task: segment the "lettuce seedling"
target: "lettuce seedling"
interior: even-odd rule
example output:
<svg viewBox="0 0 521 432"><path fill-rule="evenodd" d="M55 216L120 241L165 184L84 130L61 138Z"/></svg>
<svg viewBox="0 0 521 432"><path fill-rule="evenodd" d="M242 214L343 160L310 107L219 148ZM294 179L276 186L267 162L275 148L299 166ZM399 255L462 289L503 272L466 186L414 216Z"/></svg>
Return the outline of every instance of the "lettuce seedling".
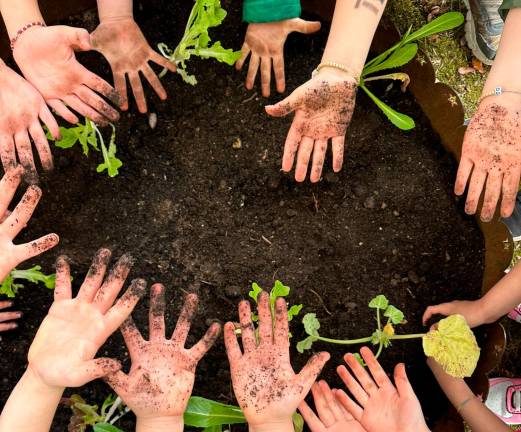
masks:
<svg viewBox="0 0 521 432"><path fill-rule="evenodd" d="M90 425L94 432L125 432L113 424L130 411L125 405L120 398L113 394L108 395L102 405L100 412L97 405L89 405L80 395L74 394L69 398L62 400L62 403L70 407L73 414L69 422L68 428L68 432L85 432Z"/></svg>
<svg viewBox="0 0 521 432"><path fill-rule="evenodd" d="M418 46L415 42L437 33L453 29L464 23L464 16L458 12L448 12L428 23L416 31L411 33L411 28L407 31L399 42L370 61L364 67L360 80L360 87L374 102L394 125L403 130L409 130L415 127L415 123L412 118L404 114L397 112L375 96L365 85L366 82L385 79L400 80L405 84L401 87L406 87L409 82L409 78L407 74L403 73L389 73L384 75L374 76L368 76L377 72L398 68L410 62L416 55L418 50Z"/></svg>
<svg viewBox="0 0 521 432"><path fill-rule="evenodd" d="M24 280L36 284L43 283L46 288L51 289L55 289L55 282L56 278L55 274L47 275L41 272L42 267L38 265L26 270L19 270L15 269L11 271L5 280L0 284L0 293L10 298L14 298L18 292L19 289L24 287L24 285L17 281Z"/></svg>
<svg viewBox="0 0 521 432"><path fill-rule="evenodd" d="M158 48L162 55L176 65L178 73L186 83L193 85L197 85L197 80L194 75L190 75L187 71L186 62L193 56L199 57L204 59L213 58L219 61L232 65L241 57L241 52L230 49L225 49L219 41L212 43L209 33L210 28L219 26L225 18L227 13L221 6L220 0L196 0L186 25L184 34L179 44L173 51L164 43L159 43ZM160 77L166 75L167 69L165 69L161 72Z"/></svg>
<svg viewBox="0 0 521 432"><path fill-rule="evenodd" d="M111 122L112 131L108 148L105 143L103 136L97 125L89 119L85 117L85 124L79 123L74 127L68 128L60 127L61 140L54 140L48 131L47 136L48 139L54 141L55 145L60 148L67 149L72 147L79 142L85 156L89 155L90 150L102 153L103 163L99 164L96 172L101 173L106 170L109 177L116 177L119 173L119 169L124 164L116 156L117 147L115 143L116 137L116 131L115 127Z"/></svg>
<svg viewBox="0 0 521 432"><path fill-rule="evenodd" d="M462 315L453 315L441 320L438 325L427 333L396 335L395 326L406 323L403 312L389 303L385 295L378 295L369 302L368 306L376 311L377 328L371 336L355 339L340 340L324 337L319 335L320 323L315 314L311 313L306 314L302 320L305 331L308 337L297 344L297 350L301 353L311 348L314 342L320 341L342 345L365 344L370 343L374 346L378 346L376 355L377 359L384 348L389 347L394 340L399 340L421 338L423 342L423 348L426 355L435 359L450 376L462 378L471 376L475 369L480 355L480 350L473 333ZM357 359L363 364L361 357L357 354Z"/></svg>

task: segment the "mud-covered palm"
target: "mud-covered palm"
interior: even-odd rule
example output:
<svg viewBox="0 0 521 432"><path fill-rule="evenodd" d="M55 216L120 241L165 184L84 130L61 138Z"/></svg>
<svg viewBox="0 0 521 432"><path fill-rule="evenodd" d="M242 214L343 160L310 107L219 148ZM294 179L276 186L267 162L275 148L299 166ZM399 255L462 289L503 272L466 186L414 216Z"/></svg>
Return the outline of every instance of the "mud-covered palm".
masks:
<svg viewBox="0 0 521 432"><path fill-rule="evenodd" d="M9 213L8 208L21 181L24 171L22 167L18 166L8 171L0 182L0 282L4 280L14 268L24 261L36 256L54 247L58 243L59 239L56 234L50 234L28 243L19 245L15 245L13 242L15 238L26 225L29 221L41 197L42 193L41 189L35 186L30 186L25 193L21 200L12 213Z"/></svg>
<svg viewBox="0 0 521 432"><path fill-rule="evenodd" d="M309 81L295 90L290 96L275 105L265 107L267 112L270 116L280 117L296 112L285 143L282 165L282 169L287 172L291 171L296 157L295 179L300 182L305 180L308 170L310 159L312 160L310 178L311 182L318 182L321 178L329 140L332 140L333 169L336 173L342 169L346 130L351 120L355 105L357 81L343 72L329 69L324 69Z"/></svg>
<svg viewBox="0 0 521 432"><path fill-rule="evenodd" d="M144 340L131 318L127 319L121 328L132 362L131 370L128 375L119 371L105 378L117 393L139 418L168 417L182 417L192 392L197 364L214 343L220 333L221 325L215 322L200 341L190 349L185 348L191 322L197 310L198 298L196 294L188 295L171 339L165 337L165 290L162 285L157 284L152 287L149 315L149 341Z"/></svg>
<svg viewBox="0 0 521 432"><path fill-rule="evenodd" d="M370 375L352 354L347 354L344 359L352 371L351 373L342 365L336 370L355 400L351 399L343 390L336 392L336 397L347 411L369 432L378 432L384 429L389 432L423 432L429 430L425 422L420 404L408 379L403 364L398 364L395 369L394 376L395 386L380 365L370 349L365 347L359 350L369 370Z"/></svg>
<svg viewBox="0 0 521 432"><path fill-rule="evenodd" d="M175 73L176 69L174 64L151 48L137 24L132 17L118 19L104 20L91 35L93 48L103 54L111 66L114 79L114 86L123 99L121 106L123 110L128 109L127 87L125 78L127 74L139 111L143 113L147 112L147 104L140 76L141 72L161 99L166 100L167 93L156 74L148 63L153 62Z"/></svg>
<svg viewBox="0 0 521 432"><path fill-rule="evenodd" d="M293 414L310 389L330 355L324 352L313 356L299 374L295 374L290 362L287 311L285 300L281 298L276 300L274 323L273 322L267 293L263 292L259 297L259 326L257 335L252 322L250 305L248 301L242 301L239 306L241 336L244 354L242 353L235 333L235 324L227 323L225 327L225 342L231 369L232 382L236 398L250 426L261 426L267 424L277 424L290 423Z"/></svg>
<svg viewBox="0 0 521 432"><path fill-rule="evenodd" d="M117 296L123 286L132 264L131 258L124 255L113 268L107 278L103 281L111 253L107 250L100 250L95 257L92 265L76 297L72 298L70 270L66 257L58 258L56 266L56 286L54 294L54 302L40 327L30 348L28 356L29 366L46 385L58 387L75 387L83 385L94 379L102 377L121 368L119 361L107 358L94 359L97 352L110 335L114 332L129 315L146 290L146 283L142 280L135 280L121 297L115 302Z"/></svg>
<svg viewBox="0 0 521 432"><path fill-rule="evenodd" d="M236 69L241 71L247 58L251 55L249 62L249 67L246 80L246 88L250 90L253 88L259 67L261 70L261 84L263 96L267 97L270 95L271 77L271 70L273 69L275 76L277 91L281 93L285 91L284 45L289 34L293 32L298 32L304 34L309 34L317 32L321 26L320 22L316 22L306 21L299 18L291 19L267 23L253 23L248 25L244 43L242 47L242 55L236 64Z"/></svg>
<svg viewBox="0 0 521 432"><path fill-rule="evenodd" d="M118 106L121 99L113 88L104 80L88 70L78 62L75 56L75 50L92 50L89 33L83 29L64 26L52 26L50 27L33 27L26 31L15 44L13 52L14 57L25 78L39 91L47 103L55 112L66 120L74 124L78 122L78 118L69 108L99 124L105 124L119 119L119 113L104 99L99 94L103 95Z"/></svg>
<svg viewBox="0 0 521 432"><path fill-rule="evenodd" d="M324 380L314 384L312 388L312 393L317 414L303 401L299 406L299 411L312 432L365 432L365 430L360 424L342 405L334 395L338 390L331 390L328 384Z"/></svg>
<svg viewBox="0 0 521 432"><path fill-rule="evenodd" d="M501 196L501 217L507 217L512 214L519 186L521 173L521 97L516 95L502 95L499 103L497 98L488 98L481 103L466 132L464 140L461 159L455 185L455 194L462 195L469 183L465 211L470 214L474 214L477 210L481 194L485 190L483 205L481 211L481 219L486 222L492 219Z"/></svg>
<svg viewBox="0 0 521 432"><path fill-rule="evenodd" d="M39 92L30 84L14 71L6 66L0 61L0 155L5 172L17 165L17 161L25 168L26 172L31 174L29 180L34 180L36 176L36 170L30 138L31 137L38 152L42 166L46 170L51 170L53 166L52 154L40 121L46 124L52 136L56 138L60 136L59 128L57 123Z"/></svg>

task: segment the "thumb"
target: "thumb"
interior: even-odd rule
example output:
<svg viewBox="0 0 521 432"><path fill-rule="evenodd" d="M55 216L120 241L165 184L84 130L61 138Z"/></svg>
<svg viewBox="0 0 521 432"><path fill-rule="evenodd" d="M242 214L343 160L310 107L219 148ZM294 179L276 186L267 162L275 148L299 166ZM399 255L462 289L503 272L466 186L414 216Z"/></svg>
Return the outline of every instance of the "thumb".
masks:
<svg viewBox="0 0 521 432"><path fill-rule="evenodd" d="M123 390L129 387L125 385L129 379L128 375L121 371L122 370L118 370L114 372L107 375L102 378L118 395L118 396L122 397Z"/></svg>
<svg viewBox="0 0 521 432"><path fill-rule="evenodd" d="M423 325L427 325L426 324L431 317L438 314L441 315L447 316L451 314L451 310L452 306L451 303L444 303L437 305L433 306L429 306L425 311L423 315L422 320Z"/></svg>
<svg viewBox="0 0 521 432"><path fill-rule="evenodd" d="M298 18L292 22L291 29L293 31L304 34L311 34L319 31L321 27L321 23L318 21L308 21Z"/></svg>
<svg viewBox="0 0 521 432"><path fill-rule="evenodd" d="M266 109L267 114L273 117L283 117L287 115L296 110L299 104L299 100L296 96L294 92L286 98L274 105L269 105L265 106L265 111Z"/></svg>
<svg viewBox="0 0 521 432"><path fill-rule="evenodd" d="M68 42L75 51L88 51L92 49L92 45L90 35L86 29L64 26L64 32Z"/></svg>
<svg viewBox="0 0 521 432"><path fill-rule="evenodd" d="M72 371L69 377L71 383L70 387L78 387L84 385L89 382L99 378L102 378L121 369L121 365L119 361L109 358L97 358L83 363Z"/></svg>
<svg viewBox="0 0 521 432"><path fill-rule="evenodd" d="M330 354L326 352L321 352L312 356L299 374L297 378L300 383L302 387L302 396L305 397L321 372L325 364L330 358Z"/></svg>

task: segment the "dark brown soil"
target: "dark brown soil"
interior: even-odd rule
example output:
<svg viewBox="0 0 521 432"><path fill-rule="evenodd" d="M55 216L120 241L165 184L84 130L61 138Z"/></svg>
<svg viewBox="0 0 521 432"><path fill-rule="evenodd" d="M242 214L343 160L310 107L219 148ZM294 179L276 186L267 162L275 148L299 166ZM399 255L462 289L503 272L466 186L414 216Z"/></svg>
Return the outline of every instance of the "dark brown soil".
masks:
<svg viewBox="0 0 521 432"><path fill-rule="evenodd" d="M147 119L133 108L118 124L118 155L126 164L115 180L96 173L97 157L84 158L79 149L55 150L57 169L43 181L44 199L21 241L55 230L62 237L59 247L39 260L49 272L57 255L65 252L72 260L75 286L79 286L95 251L102 245L112 248L116 257L128 251L138 260L130 276L166 284L169 332L173 328L185 290L199 293L201 309L191 332L191 343L201 336L211 320L236 320L238 299L246 297L252 280L267 288L278 278L292 288L290 303L304 303L303 313L317 312L324 335L339 338L368 336L374 331L375 321L365 304L378 293L384 293L396 307L403 309L409 322L400 332L422 332L421 315L427 305L454 299L471 299L479 296L483 266L483 239L474 219L465 215L452 192L456 168L410 96L395 89L373 88L381 98L417 119L417 129L404 133L393 127L363 93L359 95L353 121L348 133L345 166L341 173L333 176L329 159L324 180L317 185L299 184L280 172L282 149L291 119L270 119L263 110L266 101L243 89L243 76L227 66L209 61L191 62L200 84L193 88L171 74L164 79L170 98L165 104L150 96L148 105L158 116L158 128L150 130ZM26 315L18 331L2 335L0 365L2 404L24 369L27 350L52 300L52 292L40 287L26 287L15 302ZM438 417L446 405L424 363L420 341L396 342L382 357L388 371L396 362L405 361L430 423ZM151 43L164 41L173 46L180 36L191 2L154 1L143 2L147 8L137 7L137 17ZM234 403L224 345L220 340L199 366L194 394ZM319 60L327 32L314 37L292 36L287 48L288 90L306 81ZM214 33L228 46L240 47L243 31L237 5L228 6L231 13L224 26ZM90 402L101 403L110 390L102 381L74 390ZM332 359L324 375L334 386L341 385L334 371L345 349L322 344L315 347L332 351ZM119 333L100 350L99 355L129 359ZM91 53L83 60L110 80L109 68ZM146 335L148 299L137 308L134 318ZM65 431L70 411L60 407L52 431ZM304 337L299 318L290 326L296 342ZM310 356L294 353L293 362L298 370ZM124 430L134 430L132 417L120 424ZM232 147L240 139L240 149Z"/></svg>

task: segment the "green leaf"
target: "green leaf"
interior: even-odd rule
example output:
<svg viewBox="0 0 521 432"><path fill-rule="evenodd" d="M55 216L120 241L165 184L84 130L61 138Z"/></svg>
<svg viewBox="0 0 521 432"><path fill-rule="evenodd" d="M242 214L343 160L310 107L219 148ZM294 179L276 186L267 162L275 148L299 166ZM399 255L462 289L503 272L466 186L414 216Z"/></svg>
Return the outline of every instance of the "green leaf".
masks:
<svg viewBox="0 0 521 432"><path fill-rule="evenodd" d="M0 286L0 294L3 294L10 298L14 298L16 295L19 289L24 287L24 285L15 281L24 280L35 284L42 283L49 289L54 289L56 277L53 273L52 275L47 275L41 272L42 267L37 265L27 270L21 270L13 269Z"/></svg>
<svg viewBox="0 0 521 432"><path fill-rule="evenodd" d="M288 296L290 292L290 288L281 283L279 280L276 280L272 289L270 293L270 297L273 301L273 302L279 297L286 297Z"/></svg>
<svg viewBox="0 0 521 432"><path fill-rule="evenodd" d="M409 130L415 128L415 123L413 119L405 114L399 113L380 100L371 92L370 92L366 86L361 84L360 86L368 95L382 111L393 124L402 130Z"/></svg>
<svg viewBox="0 0 521 432"><path fill-rule="evenodd" d="M319 339L315 336L309 335L311 336L309 336L303 340L297 343L296 348L298 352L302 354L306 350L307 350L311 349L314 342L318 340Z"/></svg>
<svg viewBox="0 0 521 432"><path fill-rule="evenodd" d="M263 290L262 289L256 282L252 283L252 287L251 291L248 292L249 297L253 299L256 304L258 303L258 297Z"/></svg>
<svg viewBox="0 0 521 432"><path fill-rule="evenodd" d="M101 142L101 148L103 156L104 162L97 167L97 172L100 173L107 169L108 177L116 177L119 173L119 169L123 164L121 160L116 157L116 153L117 149L115 144L116 132L114 125L111 124L112 132L108 150L107 149L102 139ZM98 132L101 137L101 133L98 130Z"/></svg>
<svg viewBox="0 0 521 432"><path fill-rule="evenodd" d="M380 343L382 339L382 334L383 334L381 330L377 329L378 330L375 330L371 336L371 343L374 345L376 345Z"/></svg>
<svg viewBox="0 0 521 432"><path fill-rule="evenodd" d="M366 365L363 359L359 353L354 353L353 355L359 364L365 367Z"/></svg>
<svg viewBox="0 0 521 432"><path fill-rule="evenodd" d="M416 31L410 34L404 39L404 43L409 43L432 35L438 33L456 28L463 24L465 20L464 15L459 12L447 12L428 23Z"/></svg>
<svg viewBox="0 0 521 432"><path fill-rule="evenodd" d="M211 426L204 429L203 432L222 432L223 428L223 425L217 425L215 426Z"/></svg>
<svg viewBox="0 0 521 432"><path fill-rule="evenodd" d="M389 305L385 311L384 316L389 318L393 324L397 325L398 324L402 323L404 319L404 315L403 312L398 309L394 306L393 305Z"/></svg>
<svg viewBox="0 0 521 432"><path fill-rule="evenodd" d="M94 432L124 432L124 431L111 424L107 423L98 423L93 426L93 428Z"/></svg>
<svg viewBox="0 0 521 432"><path fill-rule="evenodd" d="M288 321L292 321L293 318L299 315L303 307L303 305L302 304L298 305L292 305L288 311Z"/></svg>
<svg viewBox="0 0 521 432"><path fill-rule="evenodd" d="M398 49L393 53L384 61L382 63L364 68L363 72L363 76L365 76L382 70L396 68L404 65L408 63L416 56L418 49L418 45L414 43L410 43L405 45Z"/></svg>
<svg viewBox="0 0 521 432"><path fill-rule="evenodd" d="M452 315L443 319L438 323L437 328L430 331L423 337L423 348L426 356L434 358L441 366L445 372L454 377L460 378L469 377L473 374L480 356L480 349L473 333L462 315Z"/></svg>
<svg viewBox="0 0 521 432"><path fill-rule="evenodd" d="M78 127L68 128L60 127L60 131L61 139L56 141L55 142L55 146L64 149L70 148L74 146L79 139L79 132L80 132Z"/></svg>
<svg viewBox="0 0 521 432"><path fill-rule="evenodd" d="M304 420L301 415L296 412L295 412L292 417L292 420L294 428L294 432L303 432L304 428Z"/></svg>
<svg viewBox="0 0 521 432"><path fill-rule="evenodd" d="M306 333L311 336L319 336L318 330L320 329L320 323L318 319L316 318L316 314L314 313L309 313L304 316L302 323L303 323Z"/></svg>
<svg viewBox="0 0 521 432"><path fill-rule="evenodd" d="M241 424L246 423L246 419L239 407L224 404L200 397L193 396L190 399L184 415L184 421L186 426L190 426L202 428L206 428L214 426L232 424Z"/></svg>
<svg viewBox="0 0 521 432"><path fill-rule="evenodd" d="M384 310L388 307L388 302L387 298L383 295L378 295L370 301L368 305L370 308Z"/></svg>
<svg viewBox="0 0 521 432"><path fill-rule="evenodd" d="M219 61L219 62L223 62L231 66L235 64L237 60L239 60L241 56L241 51L235 51L231 49L226 49L222 46L220 42L217 42L210 47L198 49L195 54L204 59L213 58Z"/></svg>

